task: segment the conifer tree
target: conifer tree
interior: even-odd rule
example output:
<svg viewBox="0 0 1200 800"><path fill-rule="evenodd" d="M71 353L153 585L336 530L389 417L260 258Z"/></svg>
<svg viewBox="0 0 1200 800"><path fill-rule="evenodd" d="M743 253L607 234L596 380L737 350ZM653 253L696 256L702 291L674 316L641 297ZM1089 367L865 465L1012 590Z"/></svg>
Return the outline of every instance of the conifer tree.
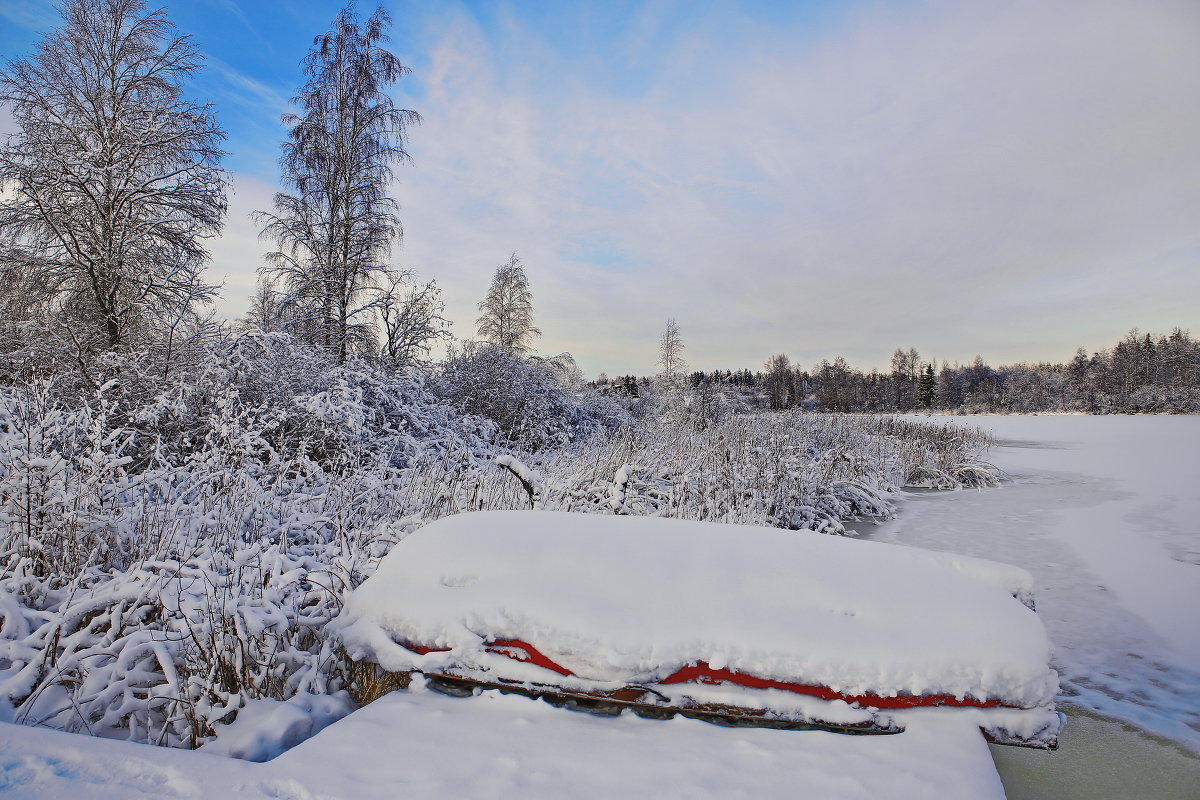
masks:
<svg viewBox="0 0 1200 800"><path fill-rule="evenodd" d="M921 374L918 385L918 401L921 407L928 409L933 408L935 397L937 380L935 375L933 361L927 363Z"/></svg>

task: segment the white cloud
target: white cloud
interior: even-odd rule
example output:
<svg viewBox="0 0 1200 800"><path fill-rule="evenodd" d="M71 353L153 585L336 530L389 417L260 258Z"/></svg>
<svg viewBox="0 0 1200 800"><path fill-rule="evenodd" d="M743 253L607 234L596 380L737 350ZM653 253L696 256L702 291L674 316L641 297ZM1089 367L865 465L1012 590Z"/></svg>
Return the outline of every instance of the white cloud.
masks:
<svg viewBox="0 0 1200 800"><path fill-rule="evenodd" d="M258 241L258 226L251 221L250 216L254 211L271 211L275 187L248 176L234 174L228 198L229 208L222 236L210 244L212 258L206 273L206 281L222 284L223 301L218 308L223 317L234 318L244 315L248 309L250 298L256 287L256 271L263 262L262 254L271 249L270 244Z"/></svg>
<svg viewBox="0 0 1200 800"><path fill-rule="evenodd" d="M37 31L47 30L58 26L61 21L61 17L55 5L39 0L6 0L0 7L0 16L8 20L11 24Z"/></svg>

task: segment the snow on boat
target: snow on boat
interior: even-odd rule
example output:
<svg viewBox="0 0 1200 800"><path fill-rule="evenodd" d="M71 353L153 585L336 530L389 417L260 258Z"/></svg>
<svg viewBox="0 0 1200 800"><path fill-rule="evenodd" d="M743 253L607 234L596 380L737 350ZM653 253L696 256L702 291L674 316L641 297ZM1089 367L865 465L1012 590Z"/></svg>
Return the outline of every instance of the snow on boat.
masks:
<svg viewBox="0 0 1200 800"><path fill-rule="evenodd" d="M933 710L972 715L991 742L1055 748L1062 718L1052 707L1059 680L1049 665L1051 645L1032 607L1032 578L1025 570L979 559L800 531L659 519L527 511L471 513L444 518L405 538L382 562L376 574L349 595L336 629L351 656L405 685L411 673L422 673L439 689L467 694L480 687L541 697L562 705L600 712L629 708L647 717L680 714L731 724L883 734L903 731L905 715Z"/></svg>

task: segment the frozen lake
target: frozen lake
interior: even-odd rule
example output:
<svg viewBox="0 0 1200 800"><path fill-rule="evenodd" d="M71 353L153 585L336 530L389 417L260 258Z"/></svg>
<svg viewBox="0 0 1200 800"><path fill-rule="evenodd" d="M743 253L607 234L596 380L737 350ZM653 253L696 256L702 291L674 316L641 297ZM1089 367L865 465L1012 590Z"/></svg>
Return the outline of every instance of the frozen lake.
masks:
<svg viewBox="0 0 1200 800"><path fill-rule="evenodd" d="M998 442L986 456L1009 478L1002 488L907 495L898 518L870 532L871 538L995 559L1027 568L1036 578L1038 610L1056 647L1055 666L1061 674L1063 701L1125 720L1200 753L1200 416L944 416L944 423L974 425L990 430Z"/></svg>

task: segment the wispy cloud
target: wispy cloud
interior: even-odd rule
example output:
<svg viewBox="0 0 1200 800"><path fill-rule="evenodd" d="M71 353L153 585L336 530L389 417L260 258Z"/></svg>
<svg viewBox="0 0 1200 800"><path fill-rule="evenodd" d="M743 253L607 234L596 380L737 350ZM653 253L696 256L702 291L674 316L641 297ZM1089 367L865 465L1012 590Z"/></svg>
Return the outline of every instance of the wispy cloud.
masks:
<svg viewBox="0 0 1200 800"><path fill-rule="evenodd" d="M233 135L227 148L231 154L229 167L257 180L273 180L277 173L276 162L279 144L284 132L280 124L280 116L289 110L289 100L276 89L240 71L219 58L208 56L206 72L201 77L202 85L196 90L217 106L220 121Z"/></svg>
<svg viewBox="0 0 1200 800"><path fill-rule="evenodd" d="M251 21L240 5L234 0L218 0L219 4L230 13L237 18L240 23L248 30L267 54L274 54L275 50L269 39L265 38L258 29Z"/></svg>
<svg viewBox="0 0 1200 800"><path fill-rule="evenodd" d="M468 336L493 268L516 249L528 266L546 350L573 350L587 371L650 371L656 337L668 315L678 319L697 367L742 366L783 350L802 364L839 352L860 365L882 364L896 345L951 359L1065 358L1075 344L1102 346L1130 328L1200 327L1200 8L1193 0L1017 0L1000 4L987 0L866 0L851 4L615 4L602 14L591 3L408 6L397 18L397 40L418 69L398 87L400 103L421 112L426 122L412 132L413 166L400 168L397 188L407 235L394 260L440 280L460 334ZM246 214L269 206L288 95L303 81L296 65L313 32L323 30L339 4L322 0L270 10L225 0L212 8L179 4L174 13L211 56L192 89L217 104L238 182L225 237L214 244L213 274L228 275L228 308L240 314L263 249ZM0 11L13 30L9 55L59 21L45 2L7 0Z"/></svg>
<svg viewBox="0 0 1200 800"><path fill-rule="evenodd" d="M665 41L635 98L588 79L602 64L554 55L517 24L487 32L468 16L439 21L441 34L421 83L424 125L413 133L415 168L403 170L399 189L408 235L401 258L439 276L465 333L494 266L515 248L528 264L547 349L574 349L588 369L651 369L654 336L668 315L680 320L694 364L743 365L784 349L803 363L839 352L861 364L883 364L892 347L911 344L939 358L1065 358L1074 344L1099 345L1132 326L1198 325L1200 180L1200 10L1193 2L877 4L794 45L793 33L743 19L700 18ZM598 242L611 242L614 256L588 255ZM512 53L524 53L519 73L504 62Z"/></svg>
<svg viewBox="0 0 1200 800"><path fill-rule="evenodd" d="M241 72L218 58L207 56L206 65L221 76L227 87L227 97L240 106L251 108L265 108L274 113L281 114L288 109L289 100L275 89Z"/></svg>
<svg viewBox="0 0 1200 800"><path fill-rule="evenodd" d="M0 6L0 15L11 24L36 32L44 32L57 26L61 21L61 17L55 5L41 0L6 0Z"/></svg>

